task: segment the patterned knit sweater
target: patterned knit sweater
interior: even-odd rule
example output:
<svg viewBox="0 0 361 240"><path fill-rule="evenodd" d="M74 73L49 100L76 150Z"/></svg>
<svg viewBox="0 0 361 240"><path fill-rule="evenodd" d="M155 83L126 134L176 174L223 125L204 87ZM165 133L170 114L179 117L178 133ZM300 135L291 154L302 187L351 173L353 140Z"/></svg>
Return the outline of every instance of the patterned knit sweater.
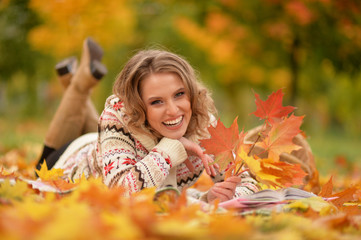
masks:
<svg viewBox="0 0 361 240"><path fill-rule="evenodd" d="M154 187L160 188L171 185L181 191L185 187L190 187L195 183L202 173L204 168L201 159L190 155L189 159L195 168L194 172L190 172L183 162L188 158L186 151L180 141L164 137L158 142L149 136L144 134L131 133L127 127L127 117L124 112L124 107L121 100L113 95L107 99L104 110L101 115L99 120L98 133L93 133L82 136L73 142L67 149L53 168L62 168L67 177L74 178L79 178L83 173L86 176L102 177L105 184L109 187L115 187L120 186L125 188L128 194L142 190L143 188ZM237 189L236 196L247 194L258 191L257 182L246 174L244 174L242 183ZM214 181L222 180L222 176L217 176Z"/></svg>

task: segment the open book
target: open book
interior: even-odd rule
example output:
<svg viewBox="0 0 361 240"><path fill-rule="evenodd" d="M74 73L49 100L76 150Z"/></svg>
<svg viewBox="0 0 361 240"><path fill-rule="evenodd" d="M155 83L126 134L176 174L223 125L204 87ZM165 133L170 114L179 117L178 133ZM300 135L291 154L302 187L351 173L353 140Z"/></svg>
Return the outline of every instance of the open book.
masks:
<svg viewBox="0 0 361 240"><path fill-rule="evenodd" d="M314 194L297 188L286 188L278 190L274 190L270 189L262 190L253 194L240 197L236 198L220 203L219 206L225 208L243 208L247 209L254 208L268 207L277 204L285 203L289 200L295 200L318 196Z"/></svg>

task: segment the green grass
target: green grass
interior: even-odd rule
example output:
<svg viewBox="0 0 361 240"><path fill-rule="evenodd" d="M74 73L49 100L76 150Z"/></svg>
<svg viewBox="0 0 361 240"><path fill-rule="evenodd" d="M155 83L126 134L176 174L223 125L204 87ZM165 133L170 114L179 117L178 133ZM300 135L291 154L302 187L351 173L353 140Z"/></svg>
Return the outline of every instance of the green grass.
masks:
<svg viewBox="0 0 361 240"><path fill-rule="evenodd" d="M310 134L308 140L310 145L315 156L316 162L317 167L321 174L326 174L331 171L336 167L335 162L337 157L341 157L346 159L348 163L357 163L361 162L361 138L352 137L345 134L334 131L329 131L323 134Z"/></svg>
<svg viewBox="0 0 361 240"><path fill-rule="evenodd" d="M28 119L0 118L0 162L2 157L9 153L15 151L19 152L15 156L21 156L29 163L37 160L40 156L46 129L49 123L43 120L35 119ZM9 159L5 157L4 159Z"/></svg>

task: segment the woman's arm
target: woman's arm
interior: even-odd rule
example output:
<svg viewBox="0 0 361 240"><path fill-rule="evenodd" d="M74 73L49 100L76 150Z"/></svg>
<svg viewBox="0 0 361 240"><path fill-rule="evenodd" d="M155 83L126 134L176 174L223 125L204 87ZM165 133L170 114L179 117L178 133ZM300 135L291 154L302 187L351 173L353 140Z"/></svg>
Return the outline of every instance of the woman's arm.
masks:
<svg viewBox="0 0 361 240"><path fill-rule="evenodd" d="M250 176L248 172L244 172L239 176L233 176L228 178L224 181L224 174L219 173L214 177L212 177L214 184L209 190L205 192L201 192L196 190L189 191L191 196L206 202L210 203L217 199L218 199L222 202L236 197L240 197L246 195L252 194L260 190L258 183L255 179Z"/></svg>
<svg viewBox="0 0 361 240"><path fill-rule="evenodd" d="M102 173L105 184L111 187L121 186L125 188L129 194L148 187L157 187L161 185L168 175L171 168L181 164L187 158L187 154L181 142L180 141L167 138L163 138L153 149L148 152L143 145L128 132L116 112L111 109L105 109L100 117L99 128L99 133L97 151L97 160L103 168Z"/></svg>
<svg viewBox="0 0 361 240"><path fill-rule="evenodd" d="M248 174L248 172L244 172L239 176L233 176L226 179L226 180L215 183L213 187L208 191L207 197L207 201L210 202L214 201L216 199L220 199L221 203L223 201L229 200L235 197L240 197L246 195L252 194L260 190L257 181Z"/></svg>
<svg viewBox="0 0 361 240"><path fill-rule="evenodd" d="M208 155L203 153L203 151L199 145L191 141L184 137L183 136L180 140L184 147L187 152L188 156L195 156L199 158L202 162L207 174L213 176L217 175L216 169L218 169L218 165L217 164L211 165L209 165L215 161ZM188 159L184 162L186 164L188 168L192 171L191 169L194 169L192 165Z"/></svg>

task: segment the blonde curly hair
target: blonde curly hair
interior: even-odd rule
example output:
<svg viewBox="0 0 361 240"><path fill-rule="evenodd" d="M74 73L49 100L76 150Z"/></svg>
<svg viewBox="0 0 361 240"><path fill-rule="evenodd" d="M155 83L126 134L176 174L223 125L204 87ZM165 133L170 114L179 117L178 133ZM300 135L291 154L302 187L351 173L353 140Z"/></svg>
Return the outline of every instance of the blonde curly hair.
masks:
<svg viewBox="0 0 361 240"><path fill-rule="evenodd" d="M185 137L196 135L200 137L206 137L208 133L207 128L209 126L211 114L216 115L216 109L208 89L198 80L196 72L185 59L173 53L166 51L165 50L143 50L134 55L126 64L123 69L119 74L113 86L113 93L122 100L126 111L126 115L129 117L128 126L130 131L147 134L150 132L153 138L161 138L162 136L157 132L147 123L146 114L146 108L140 93L140 82L151 74L160 73L173 73L178 75L187 89L191 105L192 115ZM149 132L145 131L144 126Z"/></svg>

